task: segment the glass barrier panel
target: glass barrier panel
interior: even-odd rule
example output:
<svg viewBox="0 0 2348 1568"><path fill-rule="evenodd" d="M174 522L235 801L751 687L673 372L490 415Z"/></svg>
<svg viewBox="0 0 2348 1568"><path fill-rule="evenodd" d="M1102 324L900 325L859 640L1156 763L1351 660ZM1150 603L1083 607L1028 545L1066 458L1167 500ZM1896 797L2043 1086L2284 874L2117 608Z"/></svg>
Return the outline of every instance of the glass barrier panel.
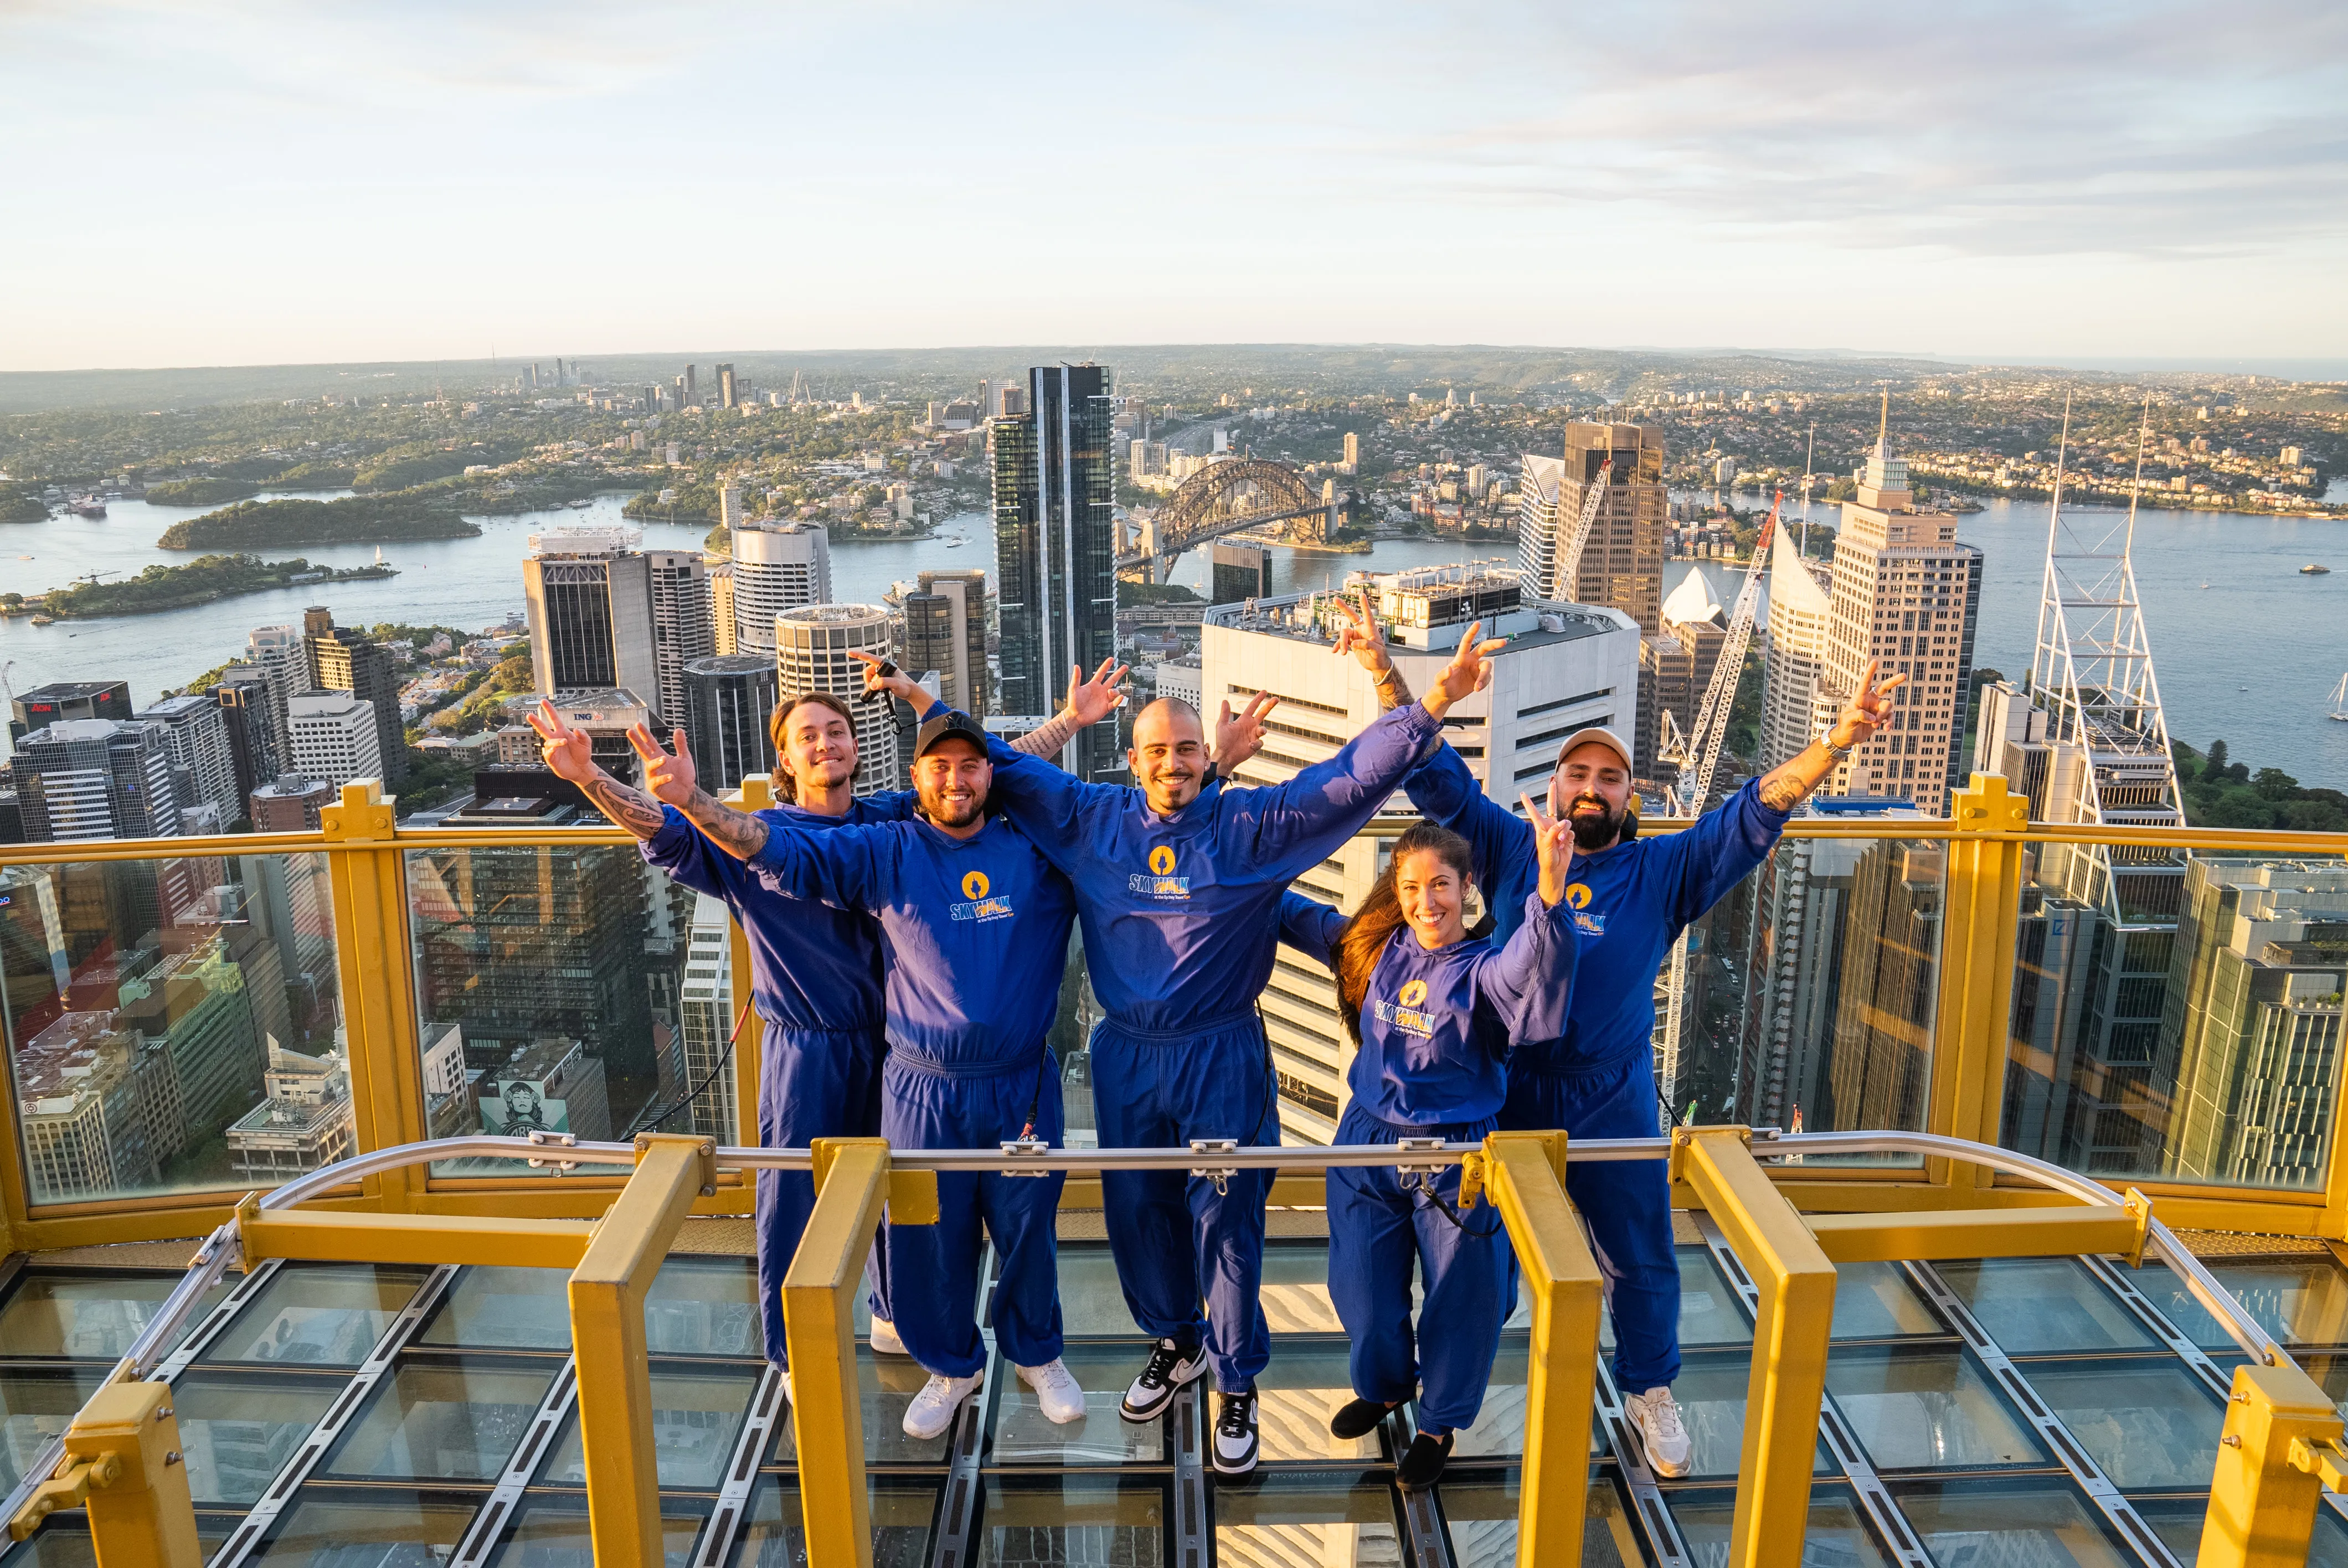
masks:
<svg viewBox="0 0 2348 1568"><path fill-rule="evenodd" d="M322 855L251 855L0 866L0 1019L7 1040L29 1203L37 1205L273 1186L354 1153L354 1128L327 858Z"/></svg>
<svg viewBox="0 0 2348 1568"><path fill-rule="evenodd" d="M2000 1132L2002 1145L2108 1181L2144 1179L2314 1191L2325 1181L2341 1066L2343 989L2348 989L2348 866L2340 858L2114 850L2071 845L2030 845L2022 908Z"/></svg>
<svg viewBox="0 0 2348 1568"><path fill-rule="evenodd" d="M570 1133L582 1140L624 1140L643 1131L689 1131L698 1098L730 1103L732 1073L688 1063L686 1007L729 1011L729 1003L685 992L698 896L645 863L633 846L520 845L408 850L406 856L427 1135ZM477 1159L437 1163L439 1175L533 1174L519 1161ZM718 1038L731 1036L731 1016L725 1017ZM728 1120L711 1110L710 1125Z"/></svg>

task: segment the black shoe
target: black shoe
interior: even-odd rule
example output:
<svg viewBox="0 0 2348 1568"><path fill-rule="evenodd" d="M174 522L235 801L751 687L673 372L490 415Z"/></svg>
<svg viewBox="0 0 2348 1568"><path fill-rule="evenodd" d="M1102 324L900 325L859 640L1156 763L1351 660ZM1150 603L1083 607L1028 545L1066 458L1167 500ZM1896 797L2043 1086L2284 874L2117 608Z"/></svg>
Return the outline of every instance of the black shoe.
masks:
<svg viewBox="0 0 2348 1568"><path fill-rule="evenodd" d="M1129 1387L1120 1405L1120 1414L1125 1421L1139 1424L1154 1419L1166 1409L1180 1388L1197 1379L1207 1368L1201 1349L1196 1347L1185 1349L1173 1339L1160 1339L1155 1345L1144 1369Z"/></svg>
<svg viewBox="0 0 2348 1568"><path fill-rule="evenodd" d="M1439 1438L1432 1437L1423 1431L1416 1436L1397 1468L1397 1483L1406 1491L1422 1491L1433 1486L1440 1480L1456 1441L1457 1432L1447 1432Z"/></svg>
<svg viewBox="0 0 2348 1568"><path fill-rule="evenodd" d="M1375 1431L1395 1407L1384 1402L1356 1398L1338 1409L1330 1421L1330 1430L1333 1436L1342 1440L1358 1440Z"/></svg>
<svg viewBox="0 0 2348 1568"><path fill-rule="evenodd" d="M1211 1465L1220 1473L1229 1475L1245 1474L1256 1467L1259 1450L1257 1396L1252 1389L1245 1393L1222 1395L1220 1414L1211 1438Z"/></svg>

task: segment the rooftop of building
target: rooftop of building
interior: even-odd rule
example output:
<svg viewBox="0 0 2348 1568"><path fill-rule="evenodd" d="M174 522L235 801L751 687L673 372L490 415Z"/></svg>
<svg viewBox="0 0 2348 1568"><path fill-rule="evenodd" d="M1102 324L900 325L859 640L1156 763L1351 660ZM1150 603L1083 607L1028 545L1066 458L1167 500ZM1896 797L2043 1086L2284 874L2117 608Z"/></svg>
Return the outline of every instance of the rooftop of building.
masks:
<svg viewBox="0 0 2348 1568"><path fill-rule="evenodd" d="M636 550L644 538L640 528L614 526L581 526L554 528L529 536L526 547L528 556L534 559L600 556Z"/></svg>
<svg viewBox="0 0 2348 1568"><path fill-rule="evenodd" d="M80 701L94 698L118 688L127 688L127 682L118 681L88 682L53 682L15 694L15 701L21 704Z"/></svg>

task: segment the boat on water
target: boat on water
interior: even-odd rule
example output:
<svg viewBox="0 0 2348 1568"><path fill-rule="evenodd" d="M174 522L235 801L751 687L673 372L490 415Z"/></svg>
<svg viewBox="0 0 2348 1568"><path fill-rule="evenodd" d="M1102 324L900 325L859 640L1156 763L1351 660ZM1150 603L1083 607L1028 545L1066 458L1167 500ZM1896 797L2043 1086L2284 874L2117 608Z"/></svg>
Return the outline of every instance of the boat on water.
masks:
<svg viewBox="0 0 2348 1568"><path fill-rule="evenodd" d="M2299 569L2301 575L2328 575L2331 569L2319 563L2309 563Z"/></svg>
<svg viewBox="0 0 2348 1568"><path fill-rule="evenodd" d="M945 541L943 547L948 549L962 548L965 541L960 538L953 538Z"/></svg>
<svg viewBox="0 0 2348 1568"><path fill-rule="evenodd" d="M73 514L87 518L105 518L108 514L105 503L94 496L81 496L68 503L67 509Z"/></svg>
<svg viewBox="0 0 2348 1568"><path fill-rule="evenodd" d="M2348 723L2348 673L2344 673L2332 696L2332 708L2328 716L2334 721Z"/></svg>
<svg viewBox="0 0 2348 1568"><path fill-rule="evenodd" d="M587 498L573 498L563 504L571 509L585 509L592 506L592 501Z"/></svg>

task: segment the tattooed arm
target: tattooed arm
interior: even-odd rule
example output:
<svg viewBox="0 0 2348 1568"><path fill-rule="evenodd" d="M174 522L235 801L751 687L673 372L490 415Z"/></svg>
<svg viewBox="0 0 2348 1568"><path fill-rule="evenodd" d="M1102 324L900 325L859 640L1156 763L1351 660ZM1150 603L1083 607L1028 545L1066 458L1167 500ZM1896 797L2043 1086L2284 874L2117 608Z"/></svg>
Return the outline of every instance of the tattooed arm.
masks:
<svg viewBox="0 0 2348 1568"><path fill-rule="evenodd" d="M1415 700L1403 678L1394 667L1381 625L1370 603L1367 589L1360 592L1358 607L1340 596L1335 604L1348 623L1338 630L1334 651L1341 655L1350 651L1372 675L1382 713L1409 705Z"/></svg>
<svg viewBox="0 0 2348 1568"><path fill-rule="evenodd" d="M1907 681L1905 674L1896 674L1878 684L1878 661L1870 661L1862 675L1858 692L1844 704L1825 740L1814 742L1802 752L1762 778L1757 790L1761 803L1775 812L1790 812L1832 774L1841 758L1837 753L1865 743L1890 718L1897 704L1890 693Z"/></svg>
<svg viewBox="0 0 2348 1568"><path fill-rule="evenodd" d="M674 806L726 853L746 862L766 845L769 830L764 819L730 806L698 786L696 769L684 729L674 730L675 753L663 748L645 724L631 727L628 737L643 763L643 776L656 815L662 802ZM625 789L613 782L611 789Z"/></svg>
<svg viewBox="0 0 2348 1568"><path fill-rule="evenodd" d="M542 754L550 771L578 786L611 822L645 842L661 830L665 818L661 802L646 792L621 784L592 761L590 738L583 733L571 729L549 702L542 702L540 711L527 715L529 723L541 737Z"/></svg>

